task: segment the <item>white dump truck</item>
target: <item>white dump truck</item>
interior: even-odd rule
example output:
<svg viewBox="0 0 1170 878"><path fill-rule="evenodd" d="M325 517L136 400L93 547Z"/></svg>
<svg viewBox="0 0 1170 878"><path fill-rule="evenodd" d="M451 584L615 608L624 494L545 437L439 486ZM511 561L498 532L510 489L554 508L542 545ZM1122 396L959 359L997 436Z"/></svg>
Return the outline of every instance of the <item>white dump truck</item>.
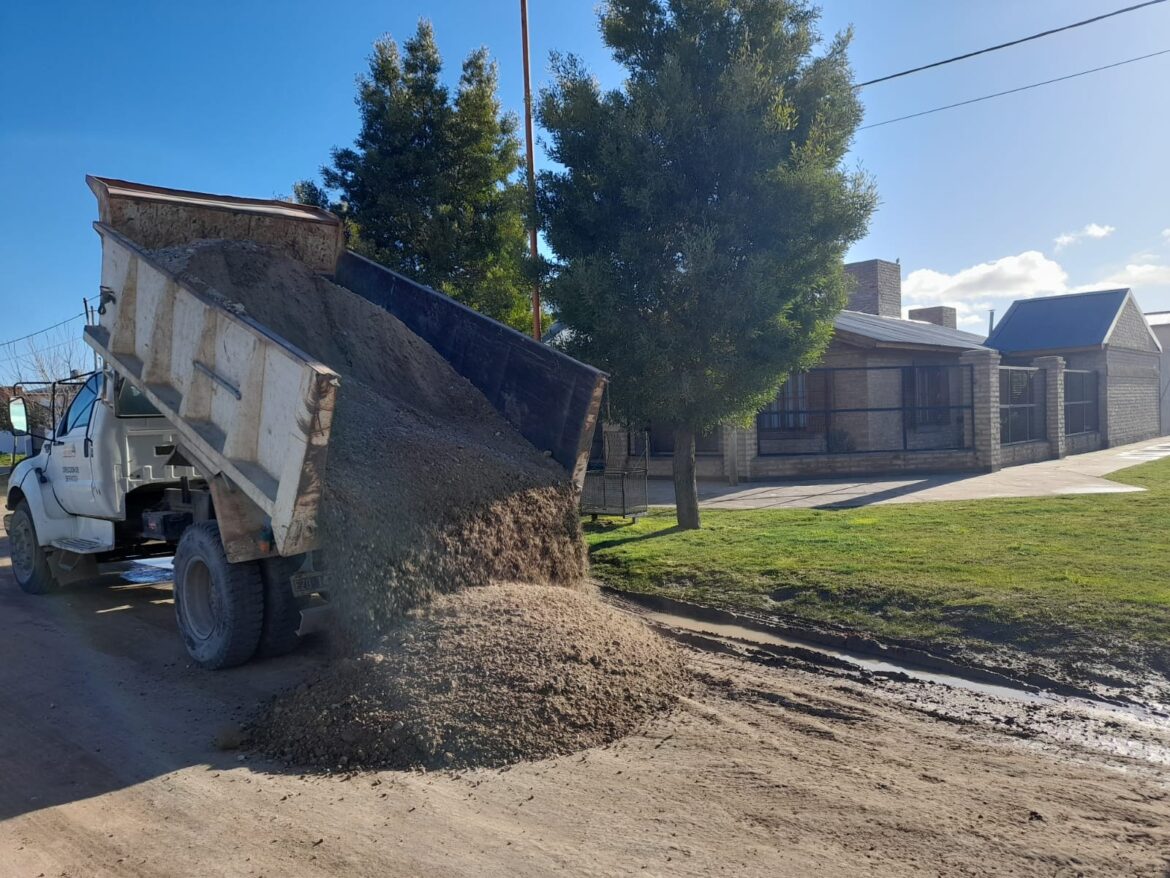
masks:
<svg viewBox="0 0 1170 878"><path fill-rule="evenodd" d="M338 217L316 208L283 202L216 196L89 176L88 183L98 199L102 260L98 321L85 329L84 339L100 357L101 369L76 379L73 399L39 435L30 418L32 401L17 396L9 406L14 432L32 434L41 444L39 453L19 463L9 478L6 522L14 576L23 591L38 595L95 575L101 562L173 555L176 620L189 654L203 667L220 668L293 649L302 630L302 612L329 592L317 551L317 517L339 375L219 299L189 287L153 258L151 251L207 238L247 240L275 248L391 312L450 362L536 447L547 450L581 483L605 380L601 373L347 250Z"/></svg>

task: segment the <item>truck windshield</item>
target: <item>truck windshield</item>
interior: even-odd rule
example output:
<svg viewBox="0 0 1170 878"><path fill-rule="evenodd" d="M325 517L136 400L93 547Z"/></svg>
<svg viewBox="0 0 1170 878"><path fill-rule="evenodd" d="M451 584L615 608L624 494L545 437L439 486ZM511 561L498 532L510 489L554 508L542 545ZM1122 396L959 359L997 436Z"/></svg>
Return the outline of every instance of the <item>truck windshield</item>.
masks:
<svg viewBox="0 0 1170 878"><path fill-rule="evenodd" d="M152 417L161 416L159 412L140 390L127 381L122 380L116 397L115 414L119 417Z"/></svg>

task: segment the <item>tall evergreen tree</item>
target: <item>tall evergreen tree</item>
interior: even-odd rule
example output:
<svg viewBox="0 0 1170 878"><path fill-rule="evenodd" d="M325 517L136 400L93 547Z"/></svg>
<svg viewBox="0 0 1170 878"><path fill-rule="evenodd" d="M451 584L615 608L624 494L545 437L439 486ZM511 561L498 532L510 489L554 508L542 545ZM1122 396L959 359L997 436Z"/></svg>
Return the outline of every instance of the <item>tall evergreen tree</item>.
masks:
<svg viewBox="0 0 1170 878"><path fill-rule="evenodd" d="M694 455L696 435L728 421L745 421L769 401L787 374L814 364L830 338L832 318L846 301L847 285L842 262L847 247L863 235L877 198L866 176L843 168L844 157L861 115L846 54L850 34L839 35L820 50L816 9L803 0L607 0L600 15L604 40L628 74L622 89L603 92L578 58L553 56L555 80L541 95L540 120L550 136L551 156L563 169L542 172L540 205L547 239L560 263L547 295L570 330L568 348L611 373L611 402L631 420L669 425L674 431L674 477L680 528L699 527Z"/></svg>
<svg viewBox="0 0 1170 878"><path fill-rule="evenodd" d="M362 125L353 147L333 149L332 164L321 169L322 185L304 180L293 185L296 200L330 208L345 218L350 246L372 259L443 292L488 315L521 329L528 325L525 260L524 188L517 175L521 162L516 118L500 109L497 68L483 48L467 57L455 95L443 84L441 60L430 23L424 20L402 49L388 36L375 43L367 74L359 78L357 99Z"/></svg>

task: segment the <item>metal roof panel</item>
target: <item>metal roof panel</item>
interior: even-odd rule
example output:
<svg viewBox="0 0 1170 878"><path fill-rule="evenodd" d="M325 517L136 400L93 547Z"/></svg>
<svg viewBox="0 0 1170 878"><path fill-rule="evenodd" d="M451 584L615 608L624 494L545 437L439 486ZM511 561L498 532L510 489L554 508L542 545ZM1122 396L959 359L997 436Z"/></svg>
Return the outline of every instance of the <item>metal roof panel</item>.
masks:
<svg viewBox="0 0 1170 878"><path fill-rule="evenodd" d="M1129 289L1110 290L1017 300L1012 305L987 340L987 345L1005 353L1030 352L1098 347L1106 343L1110 332L1129 294Z"/></svg>
<svg viewBox="0 0 1170 878"><path fill-rule="evenodd" d="M837 330L869 338L883 343L952 348L959 350L971 350L984 348L984 338L978 335L929 323L875 315L862 312L845 310L839 313L834 322Z"/></svg>

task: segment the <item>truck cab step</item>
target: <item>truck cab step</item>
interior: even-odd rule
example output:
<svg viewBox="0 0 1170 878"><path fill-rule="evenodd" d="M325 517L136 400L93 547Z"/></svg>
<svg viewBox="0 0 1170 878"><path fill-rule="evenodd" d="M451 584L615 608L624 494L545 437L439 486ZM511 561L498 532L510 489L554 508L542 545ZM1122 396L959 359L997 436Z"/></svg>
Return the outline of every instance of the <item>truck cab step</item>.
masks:
<svg viewBox="0 0 1170 878"><path fill-rule="evenodd" d="M63 538L50 541L54 548L78 554L94 554L110 550L114 546L105 544L101 541L79 538Z"/></svg>

